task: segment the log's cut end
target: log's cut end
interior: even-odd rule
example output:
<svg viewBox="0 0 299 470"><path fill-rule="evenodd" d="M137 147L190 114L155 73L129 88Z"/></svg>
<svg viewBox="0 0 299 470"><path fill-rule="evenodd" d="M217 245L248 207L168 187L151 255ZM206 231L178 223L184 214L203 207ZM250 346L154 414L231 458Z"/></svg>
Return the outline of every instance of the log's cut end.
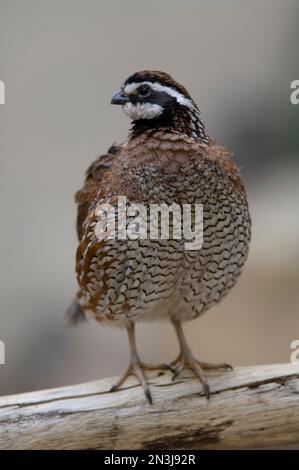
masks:
<svg viewBox="0 0 299 470"><path fill-rule="evenodd" d="M115 379L106 379L84 384L0 398L0 449L103 449L107 450L136 449L161 450L230 449L277 446L299 443L299 365L278 364L261 366L241 367L229 372L212 372L208 374L212 397L207 401L202 392L200 383L190 375L184 375L172 383L170 372L151 372L148 377L153 397L153 405L146 403L141 387L133 379L126 382L122 390L112 393L108 392Z"/></svg>

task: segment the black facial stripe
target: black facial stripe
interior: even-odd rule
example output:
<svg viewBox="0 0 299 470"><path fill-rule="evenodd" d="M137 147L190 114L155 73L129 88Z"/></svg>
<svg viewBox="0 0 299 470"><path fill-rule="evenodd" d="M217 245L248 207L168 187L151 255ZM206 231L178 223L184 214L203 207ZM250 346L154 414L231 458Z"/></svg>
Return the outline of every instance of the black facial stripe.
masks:
<svg viewBox="0 0 299 470"><path fill-rule="evenodd" d="M130 100L133 104L140 103L144 103L157 104L165 108L170 106L174 106L179 105L179 104L175 98L170 95L166 92L161 92L153 90L152 90L149 96L144 98L138 95L139 94L134 94L130 95Z"/></svg>

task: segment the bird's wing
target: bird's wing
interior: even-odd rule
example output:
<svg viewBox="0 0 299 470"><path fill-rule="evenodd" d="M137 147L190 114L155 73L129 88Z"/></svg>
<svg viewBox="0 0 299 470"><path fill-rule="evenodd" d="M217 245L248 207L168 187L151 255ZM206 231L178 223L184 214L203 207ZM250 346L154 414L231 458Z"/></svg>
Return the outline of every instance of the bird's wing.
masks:
<svg viewBox="0 0 299 470"><path fill-rule="evenodd" d="M84 226L87 216L98 193L103 178L106 173L113 165L114 160L117 154L120 152L121 146L112 145L106 154L99 156L89 167L86 173L86 178L83 186L75 195L75 201L78 205L77 214L77 233L79 241L81 240L84 232ZM77 298L74 298L66 312L65 317L65 322L67 326L76 325L86 320L85 314Z"/></svg>
<svg viewBox="0 0 299 470"><path fill-rule="evenodd" d="M82 239L84 223L89 212L89 210L100 188L101 182L106 173L113 165L115 158L121 150L121 146L112 145L106 154L99 156L89 167L86 173L86 178L83 186L75 195L75 201L78 205L77 216L77 232L79 241Z"/></svg>

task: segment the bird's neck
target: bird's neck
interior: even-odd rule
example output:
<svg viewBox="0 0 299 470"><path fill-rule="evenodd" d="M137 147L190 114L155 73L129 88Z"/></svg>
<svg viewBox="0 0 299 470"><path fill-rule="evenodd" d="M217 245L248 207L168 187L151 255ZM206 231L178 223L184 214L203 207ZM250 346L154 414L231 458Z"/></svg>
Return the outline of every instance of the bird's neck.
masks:
<svg viewBox="0 0 299 470"><path fill-rule="evenodd" d="M191 110L182 107L178 109L164 111L162 115L154 119L142 119L133 121L130 133L129 138L133 139L150 129L174 131L182 133L203 143L209 143L209 138L206 132L204 124L200 116L200 111L196 108Z"/></svg>

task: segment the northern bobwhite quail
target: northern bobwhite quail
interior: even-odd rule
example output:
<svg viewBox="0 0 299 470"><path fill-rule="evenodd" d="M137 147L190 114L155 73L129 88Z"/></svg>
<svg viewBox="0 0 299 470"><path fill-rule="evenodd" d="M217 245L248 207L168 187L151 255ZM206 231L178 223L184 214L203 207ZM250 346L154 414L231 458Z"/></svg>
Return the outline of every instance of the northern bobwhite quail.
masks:
<svg viewBox="0 0 299 470"><path fill-rule="evenodd" d="M167 74L159 71L141 71L130 76L112 98L111 103L122 105L124 112L134 121L127 141L119 146L113 145L105 155L101 156L88 168L83 188L75 196L78 207L77 229L79 240L76 262L76 267L79 291L67 313L67 323L75 324L89 316L103 323L117 324L127 329L131 354L130 365L112 389L117 390L129 374L135 375L142 385L147 398L151 403L151 396L144 374L144 369L153 367L142 363L137 352L135 338L135 322L141 320L169 319L175 327L180 347L180 354L169 366L176 376L186 367L191 368L202 384L205 395L209 397L209 388L203 369L232 368L225 363L209 364L195 359L185 339L181 325L182 321L194 319L223 298L237 281L247 256L250 238L250 219L245 191L237 168L228 151L214 143L207 134L197 106L186 89ZM185 250L184 239L132 239L99 238L95 228L103 215L98 209L104 204L110 204L111 209L117 208L118 196L126 196L128 203L155 204L203 204L203 246L197 250Z"/></svg>

